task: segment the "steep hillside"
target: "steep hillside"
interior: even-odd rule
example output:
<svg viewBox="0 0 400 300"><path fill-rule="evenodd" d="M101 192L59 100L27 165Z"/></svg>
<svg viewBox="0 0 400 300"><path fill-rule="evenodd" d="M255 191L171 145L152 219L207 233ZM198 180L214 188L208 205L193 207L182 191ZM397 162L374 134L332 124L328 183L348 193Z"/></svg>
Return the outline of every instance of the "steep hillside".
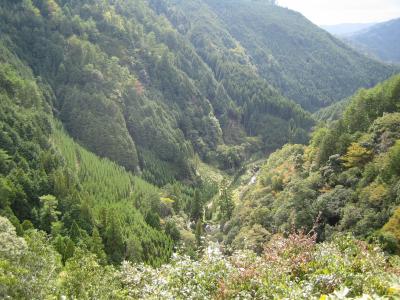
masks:
<svg viewBox="0 0 400 300"><path fill-rule="evenodd" d="M235 171L248 153L275 149L291 138L299 142L307 141L307 133L313 122L311 115L264 83L262 92L266 92L259 104L267 112L265 122L252 125L265 131L253 133L243 119L246 97L240 102L231 98L209 68L196 53L189 42L177 33L166 19L158 16L144 2L117 1L112 4L99 1L28 1L3 1L0 6L0 26L2 33L0 44L0 58L1 130L0 134L1 198L0 214L10 219L20 235L34 227L49 234L49 241L60 254L63 264L73 255L76 248L83 248L95 254L102 263L118 263L125 259L157 265L170 259L173 246L185 241L183 248L195 256L196 242L190 226L185 222L200 220L204 204L218 191L213 182L207 182L194 173L197 156L223 169ZM160 186L168 185L161 190L134 176L132 172ZM279 130L270 134L268 128L279 123ZM256 107L245 109L247 114L255 113ZM187 179L185 185L175 179Z"/></svg>
<svg viewBox="0 0 400 300"><path fill-rule="evenodd" d="M396 76L370 90L362 90L354 96L340 119L326 127L318 128L313 134L312 141L308 146L298 145L287 145L270 156L258 175L257 183L249 186L241 198L230 222L225 223L226 242L238 248L246 247L256 250L273 233L287 231L293 226L307 230L315 230L320 241L330 238L339 232L352 232L359 237L370 240L377 239L384 245L386 251L393 253L400 253L400 238L398 230L399 200L400 115L398 104L400 100L400 77Z"/></svg>
<svg viewBox="0 0 400 300"><path fill-rule="evenodd" d="M261 1L238 0L230 1L205 0L216 11L218 15L227 25L231 33L248 51L257 65L260 74L285 95L310 110L323 106L342 99L354 93L359 87L370 87L384 79L392 72L389 67L383 66L356 53L340 41L328 35L298 13L278 6L269 6Z"/></svg>
<svg viewBox="0 0 400 300"><path fill-rule="evenodd" d="M183 71L177 69L172 63L173 59L166 45L157 40L149 25L168 30L168 25L163 26L162 20L152 17L151 12L146 12L146 6L137 7L125 2L124 17L116 12L116 7L103 3L80 2L30 1L21 2L7 1L2 4L2 25L3 39L10 39L10 47L31 66L36 75L48 81L55 95L54 108L57 115L64 123L69 133L86 147L101 156L110 158L132 171L137 171L147 165L161 165L156 171L150 167L146 168L150 173L149 177L160 177L156 183L161 184L175 177L180 178L190 177L192 172L187 159L193 154L193 146L188 140L199 143L206 149L215 148L221 138L221 129L213 114L210 103ZM142 13L149 14L147 30L143 20L137 20ZM183 123L183 115L195 122ZM201 63L197 63L197 70L201 73ZM194 100L199 105L190 105ZM207 80L207 75L202 77Z"/></svg>
<svg viewBox="0 0 400 300"><path fill-rule="evenodd" d="M396 112L400 94L400 78L396 77L373 90L360 92L347 110L342 125L352 125L348 132L340 125L317 132L309 148L299 145L287 146L272 156L262 170L256 189L250 188L245 197L252 205L238 206L232 220L224 224L228 216L229 191L222 190L220 200L221 227L228 232L227 239L234 237L233 247L255 250L225 255L213 244L203 252L203 235L201 201L206 201L215 194L215 188L194 189L179 183L168 185L162 190L143 181L108 159L101 159L83 148L68 137L51 113L51 105L55 100L50 87L34 76L27 66L1 43L0 53L0 297L15 299L42 299L64 297L75 299L235 299L239 297L262 299L269 297L296 299L309 299L358 297L366 294L385 297L396 297L399 293L396 283L399 266L395 259L389 259L378 246L355 240L349 235L337 235L329 242L317 243L317 238L328 237L330 226L339 221L344 205L345 225L361 236L368 234L387 220L397 202L391 200L398 194L399 144L399 113L391 113L379 118L384 112ZM330 141L350 143L339 135L353 134L360 144L351 146L344 156L345 165L329 164L339 157L330 157L327 167L314 172L310 158L323 166L326 152L336 152ZM377 235L387 251L398 252L398 211ZM310 235L294 231L286 237L279 235L272 236L264 227L273 226L282 230L292 222L298 226L308 226L318 210L321 222ZM197 221L195 236L190 231L177 229L186 212ZM186 243L170 260L173 245L181 240L195 244L191 250ZM321 194L314 206L305 205L317 192ZM273 211L268 205L274 202L274 196L280 199L275 204L284 208ZM243 222L239 235L235 237L238 221ZM373 121L369 135L362 134ZM119 265L124 258L130 261ZM195 261L186 254L199 258ZM158 215L164 216L162 224ZM360 190L362 198L356 198Z"/></svg>
<svg viewBox="0 0 400 300"><path fill-rule="evenodd" d="M161 186L176 179L192 178L195 172L190 162L195 152L204 160L226 169L232 168L240 159L232 163L224 163L231 154L242 159L253 152L275 149L292 138L299 142L307 141L307 132L313 123L311 117L291 101L283 97L260 78L245 72L235 74L238 85L232 79L230 90L225 87L184 37L178 33L166 19L157 15L148 5L147 1L132 2L121 0L110 3L98 1L56 1L38 0L21 2L5 1L1 4L1 23L2 37L10 48L33 69L34 73L49 84L54 94L53 109L70 134L88 149L103 157L107 157L132 171L143 174L145 178ZM260 89L261 99L252 96L257 85ZM280 132L268 132L268 128L275 127L279 124ZM251 82L238 78L239 74L253 78ZM249 124L248 119L253 119L257 122ZM256 139L247 139L248 134ZM233 93L239 93L240 98Z"/></svg>
<svg viewBox="0 0 400 300"><path fill-rule="evenodd" d="M342 42L328 34L298 13L275 5L270 5L268 1L238 0L192 0L188 1L170 0L152 0L151 3L157 3L156 9L166 15L178 30L191 40L197 51L214 71L218 78L231 71L224 62L237 62L241 68L252 70L255 75L264 79L287 97L294 100L308 110L315 110L352 95L359 87L370 87L394 73L393 69L359 54Z"/></svg>
<svg viewBox="0 0 400 300"><path fill-rule="evenodd" d="M399 258L388 254L400 254L400 111L400 77L396 76L370 90L362 89L349 100L336 101L361 86L368 86L392 73L394 69L359 55L294 12L271 5L276 1L146 0L2 0L0 8L0 299L327 299L399 297ZM310 112L334 102L316 115L328 125L318 125ZM260 156L272 153L266 162Z"/></svg>
<svg viewBox="0 0 400 300"><path fill-rule="evenodd" d="M395 19L390 21L378 24L348 37L347 38L355 47L383 61L390 63L400 63L400 19Z"/></svg>
<svg viewBox="0 0 400 300"><path fill-rule="evenodd" d="M347 106L350 102L351 98L347 98L342 100L330 105L330 106L323 108L319 110L313 114L314 118L318 121L325 121L330 122L335 121L341 118Z"/></svg>
<svg viewBox="0 0 400 300"><path fill-rule="evenodd" d="M154 228L146 221L151 214L157 216L161 206L159 189L132 175L119 166L106 159L100 159L77 144L63 132L59 125L55 126L50 107L51 99L50 88L34 77L28 68L2 45L0 46L2 56L0 60L0 129L0 215L8 217L17 229L18 234L22 235L24 231L34 228L40 229L51 234L51 242L64 261L72 256L77 245L83 246L97 255L102 262L118 263L125 259L158 265L168 260L172 252L173 241L159 228Z"/></svg>
<svg viewBox="0 0 400 300"><path fill-rule="evenodd" d="M391 68L359 55L309 22L297 13L265 3L254 1L217 1L194 0L186 1L156 0L131 2L123 0L106 3L99 1L40 0L16 2L2 1L0 27L6 45L31 67L35 76L40 76L50 87L54 96L52 108L71 136L89 150L102 157L106 157L160 186L172 181L194 178L193 158L197 155L204 161L225 170L233 171L240 168L241 162L255 153L271 152L289 141L305 144L310 129L314 123L311 116L291 100L295 100L308 110L315 110L347 96L359 87L371 85L393 73Z"/></svg>

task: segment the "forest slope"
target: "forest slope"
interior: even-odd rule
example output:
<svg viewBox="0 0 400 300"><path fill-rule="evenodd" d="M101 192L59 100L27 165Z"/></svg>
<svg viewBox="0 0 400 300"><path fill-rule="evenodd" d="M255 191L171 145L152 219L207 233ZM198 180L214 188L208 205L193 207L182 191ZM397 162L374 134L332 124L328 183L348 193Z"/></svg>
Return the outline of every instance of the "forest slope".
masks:
<svg viewBox="0 0 400 300"><path fill-rule="evenodd" d="M372 232L387 220L397 202L391 201L397 192L399 150L398 143L393 145L395 139L399 139L399 115L394 112L398 109L400 78L396 77L372 90L355 96L345 115L356 116L357 126L354 130L362 133L371 123L362 124L358 120L373 122L371 152L362 151L361 162L359 153L349 149L345 157L349 174L336 177L335 165L328 169L320 187L317 172L312 175L303 173L305 186L295 187L301 182L294 179L300 167L303 171L308 168L307 157L319 157L318 162L323 164L325 156L323 150L336 152L329 141L347 141L334 135L349 134L339 126L316 133L312 143L318 143L317 151L307 152L305 145L288 146L271 157L262 171L258 185L264 186L262 191L257 190L251 200L263 198L255 213L245 207L239 206L237 212L246 213L244 220L269 221L267 202L273 197L286 190L287 178L293 183L289 194L293 193L298 206L285 206L284 212L290 213L289 220L296 222L296 226L311 226L308 222L315 212L306 213L303 209L309 207L298 201L319 192L325 195L322 200L315 202L323 213L317 235L292 232L288 237L270 235L261 224L254 224L242 245L240 237L235 238L234 245L240 248L249 247L262 255L247 251L226 256L213 244L196 260L180 254L173 256L169 263L157 268L148 265L158 266L169 260L173 245L180 237L173 218L161 225L157 212L169 215L171 202L174 210L180 207L196 216L198 205L190 205L190 199L207 199L204 195L182 188L177 184L168 186L162 193L169 193L162 204L159 189L134 176L107 159L101 159L81 147L65 134L51 113L51 88L35 78L29 68L0 44L2 56L0 72L0 146L0 298L39 299L62 297L85 299L186 299L191 297L201 299L234 299L241 296L257 299L268 297L303 299L358 297L368 294L375 297L396 296L399 292L396 283L399 265L394 258L389 258L377 246L358 241L348 235L335 236L332 241L316 244L316 238L327 237L329 223L340 219L336 203L329 197L333 194L340 203L350 205L346 197L352 193L352 185L365 187L366 202L357 203L362 217L356 224L348 223L360 236ZM387 251L398 252L398 212L383 228L380 238ZM282 175L284 179L272 179L273 184L269 182L271 166L277 166L272 176ZM329 192L329 184L334 184L337 179L346 183ZM237 221L238 213L223 227L227 230ZM288 220L287 215L276 213L276 220ZM352 175L363 173L361 182ZM276 192L268 196L269 184ZM386 111L391 113L372 121ZM367 146L363 144L352 148L359 149ZM283 172L287 166L291 176ZM119 265L124 258L130 261ZM249 229L247 222L241 229ZM364 168L365 159L371 159ZM302 158L303 153L311 153ZM200 248L202 239L198 237ZM278 166L282 161L285 167Z"/></svg>
<svg viewBox="0 0 400 300"><path fill-rule="evenodd" d="M372 85L393 73L393 68L365 58L324 32L296 13L279 7L255 1L201 1L139 0L135 2L120 0L107 3L100 1L41 0L13 1L5 0L0 5L0 27L4 44L31 68L35 76L40 76L48 85L53 96L52 109L64 125L69 134L89 150L102 157L106 157L160 186L175 180L193 179L195 172L192 162L197 155L204 161L232 173L241 167L241 162L255 153L271 152L288 142L305 143L308 139L308 133L314 122L311 115L294 102L310 110L315 110L351 94L359 87ZM249 23L245 15L254 20Z"/></svg>
<svg viewBox="0 0 400 300"><path fill-rule="evenodd" d="M382 64L358 53L344 43L313 24L297 12L271 4L267 1L241 0L191 0L187 1L173 0L152 0L157 10L165 14L178 30L189 38L200 55L220 78L229 75L223 71L235 62L243 69L252 70L259 77L264 79L284 95L302 105L303 108L314 111L351 95L359 88L372 86L393 74L394 68Z"/></svg>
<svg viewBox="0 0 400 300"><path fill-rule="evenodd" d="M1 61L6 58L8 63L0 62L0 129L0 214L9 218L17 229L18 234L23 234L24 230L37 228L51 235L51 242L64 261L73 255L75 246L80 245L95 253L102 262L118 263L124 259L147 262L156 265L168 260L172 252L172 240L159 228L154 228L144 220L150 215L158 216L161 203L158 189L129 173L122 167L106 159L100 159L77 144L60 129L60 125L55 126L50 107L51 99L50 88L33 76L29 68L8 51L0 44Z"/></svg>
<svg viewBox="0 0 400 300"><path fill-rule="evenodd" d="M311 114L294 101L281 94L284 90L272 80L282 75L287 86L291 85L284 62L276 77L267 78L251 41L239 35L221 5L243 8L265 29L269 20L281 24L282 16L288 17L290 26L312 25L295 13L255 1L214 2L207 0L164 1L128 0L3 0L0 6L0 298L31 299L69 298L74 299L225 299L248 298L331 299L369 295L390 296L400 293L395 285L400 264L386 253L399 253L399 166L400 156L399 77L394 77L371 90L362 90L355 95L339 120L316 130L309 145L305 146L315 122ZM346 50L355 75L354 87L372 84L394 70ZM234 203L229 183L250 172L244 168L254 154L269 153L290 142L272 155L261 170L256 184L243 187L241 203ZM311 110L335 100L320 98L333 90L322 88L317 100L309 103L293 98ZM345 74L335 69L326 82L335 86ZM251 36L256 30L238 14L237 19ZM319 57L317 65L330 66L330 56ZM314 31L317 46L322 36L337 41L320 31ZM284 38L278 45L286 49L294 40ZM309 230L309 234L291 230L292 225ZM264 11L269 18L263 19L254 10ZM265 43L255 39L261 48L269 53ZM374 244L354 239L349 232ZM312 57L301 51L299 59ZM213 239L222 247L206 243Z"/></svg>
<svg viewBox="0 0 400 300"><path fill-rule="evenodd" d="M192 178L195 172L190 162L196 152L203 160L226 169L234 168L249 153L278 147L288 141L291 133L297 142L307 141L307 132L313 123L311 116L294 103L282 96L269 85L255 76L253 83L241 82L236 88L248 91L240 94L241 100L233 99L186 39L175 30L168 20L157 15L145 1L130 2L122 0L106 3L99 1L38 1L3 1L0 6L2 38L7 46L31 67L35 76L40 76L50 87L54 96L52 108L65 126L69 134L90 150L102 157L107 157L130 170L138 173L142 171L145 178L160 186L177 179ZM257 125L245 122L258 110L262 110L266 116L257 116ZM255 91L257 83L261 83L259 94L264 96L251 100L249 96ZM265 128L276 127L279 123L280 132L268 133ZM252 128L263 128L259 132ZM247 139L251 135L256 139ZM233 161L228 157L237 157Z"/></svg>
<svg viewBox="0 0 400 300"><path fill-rule="evenodd" d="M359 91L351 100L341 117L327 126L316 128L309 146L287 144L280 150L271 155L259 174L257 183L249 187L235 211L232 220L225 225L226 242L237 247L249 247L254 250L272 233L288 231L293 226L310 230L317 224L316 230L319 240L329 239L338 232L352 232L359 237L370 240L377 239L381 241L387 251L400 254L400 238L397 226L399 218L399 193L400 117L398 104L400 100L400 76L395 76L372 89Z"/></svg>
<svg viewBox="0 0 400 300"><path fill-rule="evenodd" d="M354 34L346 38L350 41L352 42L356 49L359 49L383 61L390 63L400 63L400 19L395 19L390 21L378 24L367 29Z"/></svg>

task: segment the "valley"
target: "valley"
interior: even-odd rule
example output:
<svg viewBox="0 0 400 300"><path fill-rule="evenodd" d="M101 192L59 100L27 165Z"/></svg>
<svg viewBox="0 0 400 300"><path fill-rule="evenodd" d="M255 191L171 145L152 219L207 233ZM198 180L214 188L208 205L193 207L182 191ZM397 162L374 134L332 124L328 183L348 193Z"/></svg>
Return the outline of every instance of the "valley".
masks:
<svg viewBox="0 0 400 300"><path fill-rule="evenodd" d="M275 1L237 0L2 0L0 9L0 298L9 299L395 299L400 296L400 168L400 69L390 57L378 59L326 32L297 12L278 6ZM398 36L391 26L384 35ZM376 25L367 29L380 33L383 29Z"/></svg>

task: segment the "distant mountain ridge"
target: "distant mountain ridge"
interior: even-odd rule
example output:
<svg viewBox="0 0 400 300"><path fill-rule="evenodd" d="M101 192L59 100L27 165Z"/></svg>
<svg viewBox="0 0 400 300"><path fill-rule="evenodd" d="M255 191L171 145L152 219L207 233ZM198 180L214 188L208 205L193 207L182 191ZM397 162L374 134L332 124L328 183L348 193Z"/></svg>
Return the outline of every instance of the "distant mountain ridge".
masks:
<svg viewBox="0 0 400 300"><path fill-rule="evenodd" d="M392 63L400 63L400 18L377 24L364 30L357 32L350 36L346 37L354 47L379 59L385 62Z"/></svg>
<svg viewBox="0 0 400 300"><path fill-rule="evenodd" d="M377 23L341 23L343 24L331 25L321 25L320 27L332 34L340 37L344 37L352 35L363 30L365 30L375 25Z"/></svg>

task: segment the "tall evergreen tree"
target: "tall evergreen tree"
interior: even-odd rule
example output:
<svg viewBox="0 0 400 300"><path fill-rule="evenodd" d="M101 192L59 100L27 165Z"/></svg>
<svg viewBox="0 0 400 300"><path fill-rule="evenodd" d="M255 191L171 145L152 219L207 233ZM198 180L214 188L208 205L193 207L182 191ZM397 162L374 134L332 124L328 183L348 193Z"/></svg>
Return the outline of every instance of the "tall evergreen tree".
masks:
<svg viewBox="0 0 400 300"><path fill-rule="evenodd" d="M111 263L116 264L122 262L125 257L125 245L120 222L118 219L118 216L113 215L110 219L110 221L106 228L105 237L105 244L104 242L105 250Z"/></svg>
<svg viewBox="0 0 400 300"><path fill-rule="evenodd" d="M225 222L229 220L232 216L233 211L235 206L234 204L231 190L227 187L226 183L223 183L220 190L219 204L220 214L220 218L222 222Z"/></svg>
<svg viewBox="0 0 400 300"><path fill-rule="evenodd" d="M107 257L104 251L104 245L101 237L97 228L98 227L94 227L93 230L91 237L90 251L95 254L98 258L100 262L105 264L107 261Z"/></svg>

